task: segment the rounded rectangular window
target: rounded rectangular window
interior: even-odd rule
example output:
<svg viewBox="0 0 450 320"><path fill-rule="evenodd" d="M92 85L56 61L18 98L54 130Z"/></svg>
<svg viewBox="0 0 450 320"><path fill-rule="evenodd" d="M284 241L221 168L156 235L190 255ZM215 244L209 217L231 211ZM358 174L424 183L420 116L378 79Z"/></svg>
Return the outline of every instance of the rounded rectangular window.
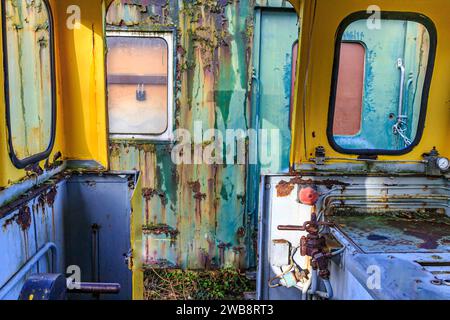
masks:
<svg viewBox="0 0 450 320"><path fill-rule="evenodd" d="M168 130L169 122L169 49L168 42L163 37L132 36L108 36L107 41L108 48L107 67L109 126L110 134L115 135L136 136L156 136L164 134Z"/></svg>
<svg viewBox="0 0 450 320"><path fill-rule="evenodd" d="M9 134L9 151L12 161L16 167L23 168L30 164L47 158L53 147L55 131L56 111L53 40L53 26L50 8L45 0L2 0L3 45L5 82L6 115Z"/></svg>
<svg viewBox="0 0 450 320"><path fill-rule="evenodd" d="M353 14L343 21L339 29L337 38L328 130L328 137L333 148L342 153L366 155L389 155L406 153L419 143L423 130L436 46L436 32L433 23L427 18L418 14L391 12L382 12L379 24L370 23L369 15L364 12Z"/></svg>
<svg viewBox="0 0 450 320"><path fill-rule="evenodd" d="M341 45L338 85L335 104L335 113L333 133L339 136L355 136L361 131L361 122L364 85L365 49L361 43L343 42Z"/></svg>

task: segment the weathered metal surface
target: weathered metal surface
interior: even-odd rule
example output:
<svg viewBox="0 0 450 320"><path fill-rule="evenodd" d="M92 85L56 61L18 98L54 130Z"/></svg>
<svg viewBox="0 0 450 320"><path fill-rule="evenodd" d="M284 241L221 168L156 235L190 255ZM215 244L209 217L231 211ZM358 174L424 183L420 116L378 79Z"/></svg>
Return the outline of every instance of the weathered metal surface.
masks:
<svg viewBox="0 0 450 320"><path fill-rule="evenodd" d="M245 200L246 170L245 165L173 165L171 158L172 145L115 141L110 142L111 170L140 170L142 174L143 192L142 197L146 227L162 225L168 230L176 230L178 235L146 232L147 243L144 260L149 265L178 267L194 269L221 267L228 265L244 268L254 265L253 237L256 236L245 212ZM176 127L193 131L194 121L200 121L204 128L217 129L224 133L226 129L248 129L249 93L254 1L226 1L200 0L196 1L147 1L145 6L121 5L119 0L112 4L108 13L108 28L115 29L125 26L140 30L163 30L173 27L177 29L176 109Z"/></svg>
<svg viewBox="0 0 450 320"><path fill-rule="evenodd" d="M366 253L420 252L450 252L450 217L446 216L444 210L437 212L410 212L406 211L400 212L381 212L376 215L359 214L335 215L329 218L345 235L352 239L354 243ZM343 208L338 211L347 211Z"/></svg>
<svg viewBox="0 0 450 320"><path fill-rule="evenodd" d="M2 253L1 257L0 280L0 288L2 288L25 263L29 260L43 247L48 243L55 243L57 247L58 260L57 270L51 270L52 264L52 260L57 258L49 254L44 258L40 259L38 263L31 269L32 273L47 272L63 272L63 259L64 237L63 212L64 208L63 204L65 197L65 181L60 182L56 179L48 181L44 186L28 192L29 196L25 195L11 204L9 212L4 212L0 217L0 250ZM17 299L25 279L21 279L6 296L5 299Z"/></svg>
<svg viewBox="0 0 450 320"><path fill-rule="evenodd" d="M254 90L252 112L254 116L252 127L268 131L260 135L259 146L261 154L260 168L261 174L279 174L289 172L289 163L291 140L290 120L291 116L291 98L292 82L293 48L298 39L299 30L298 17L294 10L272 10L264 8L256 11L255 33L254 58L253 64L256 80L254 86L258 87ZM270 154L271 161L263 161Z"/></svg>
<svg viewBox="0 0 450 320"><path fill-rule="evenodd" d="M81 282L96 282L119 283L121 287L120 293L112 296L101 296L102 299L132 299L132 274L126 259L131 249L131 199L134 183L134 175L108 175L84 174L80 175L73 175L66 183L67 195L65 217L66 244L65 251L67 265L75 265L81 268ZM90 295L74 295L72 299L91 299Z"/></svg>
<svg viewBox="0 0 450 320"><path fill-rule="evenodd" d="M80 171L66 171L29 190L17 199L0 209L0 248L3 253L0 259L2 266L0 270L0 290L6 283L12 288L5 299L17 299L26 277L11 287L9 280L42 248L52 242L56 245L55 255L48 253L31 269L29 273L65 273L66 266L76 266L80 268L82 280L88 281L120 283L122 289L120 295L107 298L123 299L131 298L131 272L128 268L133 268L131 240L136 239L134 234L132 238L129 232L137 230L131 227L131 198L136 186L136 175L126 173L114 175L91 173ZM57 269L51 269L54 264Z"/></svg>
<svg viewBox="0 0 450 320"><path fill-rule="evenodd" d="M402 116L406 116L403 120L405 124L405 134L412 142L418 130L421 109L425 72L430 54L430 35L427 29L421 24L416 22L396 20L392 21L382 21L384 32L381 33L367 28L366 19L353 22L346 28L341 42L361 43L365 50L364 63L364 90L362 104L362 120L358 120L361 129L354 134L340 135L335 134L334 138L338 146L347 149L364 149L401 150L405 148L404 142L398 134L394 134L393 127L398 120L399 105L400 101L399 95L400 89L404 90L402 98ZM403 84L400 80L400 71L396 64L399 57L406 69L406 77ZM336 111L345 112L345 107Z"/></svg>
<svg viewBox="0 0 450 320"><path fill-rule="evenodd" d="M52 93L51 49L50 36L50 15L43 0L28 1L24 0L7 0L5 4L7 56L10 119L11 129L10 133L15 154L21 160L28 158L46 151L50 143L52 123L52 95L57 93Z"/></svg>
<svg viewBox="0 0 450 320"><path fill-rule="evenodd" d="M272 244L284 239L296 246L303 233L302 231L290 231L280 230L279 225L300 225L309 220L309 215L312 208L299 203L297 189L314 184L321 195L315 209L319 218L329 222L334 222L337 226L328 226L323 231L327 235L328 248L345 247L342 259L332 259L330 279L336 299L448 299L449 289L444 282L448 274L450 244L449 240L450 192L448 179L430 178L416 176L402 177L338 176L323 174L318 175L266 177L262 209L261 233L265 240L259 250L259 255L262 259L258 276L259 286L259 297L266 299L302 299L300 290L283 288L269 289L267 285L268 280L275 275L272 267L278 264ZM381 289L370 289L367 283L371 268L381 271ZM301 256L295 256L296 262L302 266L306 262Z"/></svg>
<svg viewBox="0 0 450 320"><path fill-rule="evenodd" d="M297 165L297 171L303 170L303 166L310 163L309 159L313 157L315 150L318 146L324 146L329 158L349 158L354 159L358 157L346 155L333 149L328 140L326 127L330 104L329 96L332 79L333 59L335 54L336 34L337 27L349 14L363 10L372 3L358 1L344 0L338 2L305 0L306 1L291 1L299 10L302 23L302 39L299 52L301 61L298 76L298 85L296 89L297 106L294 110L293 121L293 141L291 162ZM420 161L424 152L428 152L434 145L444 156L448 157L448 149L449 111L445 103L445 88L439 85L448 81L450 74L439 72L441 64L445 64L443 48L438 44L430 93L424 133L419 145L407 154L398 157L386 156L379 156L379 160L399 160ZM441 19L443 15L443 9L448 7L450 3L444 0L436 0L428 6L423 6L420 0L413 0L402 3L400 12L419 12L432 20L436 27L439 36L438 43L445 39L442 32L448 29L449 20ZM386 0L382 0L376 3L385 11L399 11L399 4ZM397 164L392 167L384 166L385 171L395 174L397 169ZM330 159L329 164L340 164L338 160ZM354 161L347 159L347 164ZM366 171L360 171L363 175Z"/></svg>

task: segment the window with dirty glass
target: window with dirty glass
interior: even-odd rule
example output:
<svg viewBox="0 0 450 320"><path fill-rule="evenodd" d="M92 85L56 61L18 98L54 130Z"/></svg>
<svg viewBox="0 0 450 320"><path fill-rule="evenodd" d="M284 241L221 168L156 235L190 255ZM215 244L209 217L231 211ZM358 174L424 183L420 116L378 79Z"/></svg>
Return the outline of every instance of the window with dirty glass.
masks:
<svg viewBox="0 0 450 320"><path fill-rule="evenodd" d="M341 45L338 86L335 104L335 118L333 131L335 135L350 136L355 136L360 132L361 126L361 121L363 97L364 70L365 62L365 48L361 43L343 42Z"/></svg>
<svg viewBox="0 0 450 320"><path fill-rule="evenodd" d="M349 18L340 27L335 59L333 87L330 110L331 114L328 132L330 141L334 148L343 153L360 154L396 154L408 152L419 142L423 128L436 42L434 25L423 16L409 14L404 18L397 17L392 13L384 13L378 27L368 23L367 19Z"/></svg>
<svg viewBox="0 0 450 320"><path fill-rule="evenodd" d="M50 10L46 1L40 0L31 1L23 0L4 0L2 4L3 41L5 60L4 66L5 78L5 90L7 123L9 132L9 148L12 161L17 167L21 168L48 157L53 145L55 125L55 102L52 21Z"/></svg>
<svg viewBox="0 0 450 320"><path fill-rule="evenodd" d="M110 135L140 136L156 136L164 134L168 130L169 122L169 44L165 38L154 36L131 36L123 35L108 35L107 40L108 51L107 59L108 106L109 112L109 123Z"/></svg>

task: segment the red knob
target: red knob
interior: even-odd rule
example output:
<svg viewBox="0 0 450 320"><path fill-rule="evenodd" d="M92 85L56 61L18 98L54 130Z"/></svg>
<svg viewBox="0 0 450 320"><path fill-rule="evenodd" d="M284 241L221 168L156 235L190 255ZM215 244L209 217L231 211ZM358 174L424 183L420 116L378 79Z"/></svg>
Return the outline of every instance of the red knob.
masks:
<svg viewBox="0 0 450 320"><path fill-rule="evenodd" d="M303 204L307 205L311 205L311 206L315 205L319 198L319 194L314 188L310 187L305 187L307 188L302 188L299 193L299 201Z"/></svg>

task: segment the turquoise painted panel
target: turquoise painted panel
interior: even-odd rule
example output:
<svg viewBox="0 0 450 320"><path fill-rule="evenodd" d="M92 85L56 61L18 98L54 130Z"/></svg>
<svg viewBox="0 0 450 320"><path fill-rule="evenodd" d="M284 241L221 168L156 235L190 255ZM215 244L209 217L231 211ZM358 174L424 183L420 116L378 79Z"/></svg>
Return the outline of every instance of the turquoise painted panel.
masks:
<svg viewBox="0 0 450 320"><path fill-rule="evenodd" d="M206 269L230 266L245 269L256 265L254 245L257 233L252 222L246 212L246 185L247 173L245 164L176 164L170 159L175 143L161 144L144 141L130 141L112 140L110 144L111 170L139 170L142 175L143 192L142 196L143 214L145 218L144 233L146 239L143 260L147 267L175 267L191 269ZM215 129L223 133L228 129L247 129L249 125L250 94L254 1L198 0L194 1L156 0L152 1L135 1L131 4L121 4L119 0L112 4L108 13L108 30L117 30L174 31L176 38L176 104L175 129L185 129L194 134L195 126L201 124L204 130ZM192 146L191 156L196 150L204 151L209 143L195 142Z"/></svg>
<svg viewBox="0 0 450 320"><path fill-rule="evenodd" d="M277 174L289 171L289 163L291 139L291 132L289 123L290 117L292 81L292 57L293 47L298 39L299 30L297 14L293 11L261 10L260 30L260 43L258 68L259 77L259 128L265 131L260 133L259 140L261 174Z"/></svg>

